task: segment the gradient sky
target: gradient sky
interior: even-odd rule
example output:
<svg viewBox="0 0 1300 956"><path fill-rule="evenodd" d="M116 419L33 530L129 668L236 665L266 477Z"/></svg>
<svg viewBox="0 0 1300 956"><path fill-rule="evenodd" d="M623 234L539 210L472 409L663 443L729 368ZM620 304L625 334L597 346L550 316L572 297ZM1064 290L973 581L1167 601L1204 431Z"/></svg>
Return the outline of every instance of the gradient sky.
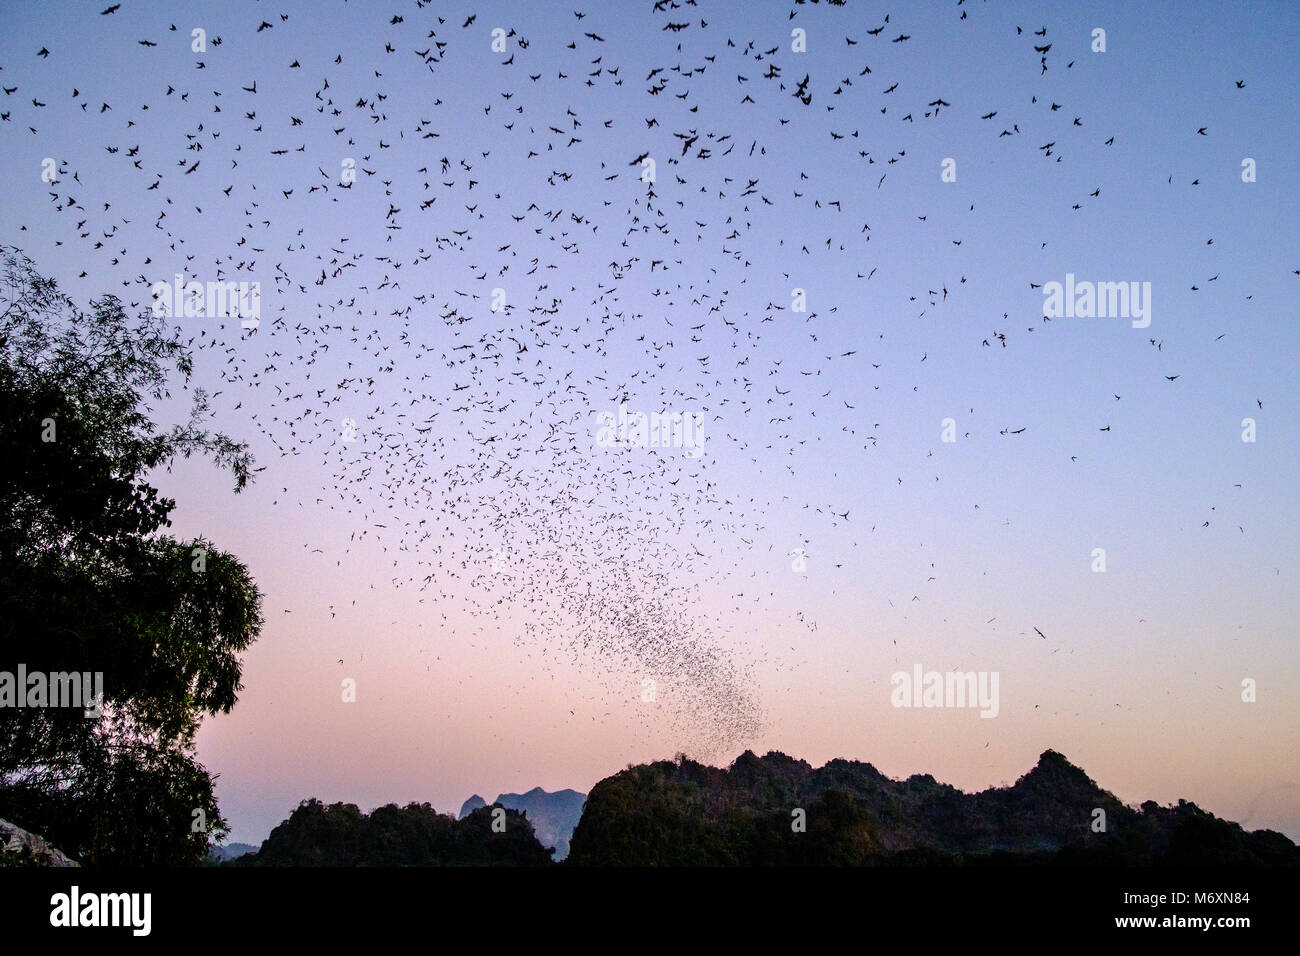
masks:
<svg viewBox="0 0 1300 956"><path fill-rule="evenodd" d="M209 462L184 461L156 480L177 502L172 533L207 537L246 562L265 596L266 628L245 659L243 692L233 714L206 721L198 743L237 841L258 842L305 797L375 805L415 800L453 811L472 793L589 787L625 766L682 752L724 765L744 749L867 760L892 777L924 772L969 791L1013 781L1052 747L1125 801L1188 799L1224 817L1300 837L1297 508L1300 450L1297 52L1300 12L1293 4L790 3L610 4L484 3L123 3L106 17L103 1L0 6L0 156L11 173L2 235L82 302L107 291L147 307L149 286L174 274L262 282L262 326L254 336L219 318L181 319L197 350L195 385L215 393L215 425L251 443L263 471L242 495ZM598 448L594 420L625 396L630 408L705 414L705 451ZM922 668L999 672L1001 713L891 707L890 674ZM1116 318L1042 318L1042 282L1082 279L1152 283L1151 327ZM632 159L647 151L658 163L652 201ZM54 186L39 178L44 157L67 165ZM495 26L514 31L504 55L490 49ZM351 190L338 185L345 158L362 170ZM207 29L207 53L190 51L191 28ZM807 53L790 51L792 28L807 30ZM580 446L552 455L557 427ZM357 680L357 702L341 702L341 679ZM340 441L341 419L357 422L358 442ZM791 311L793 288L807 291L808 313ZM1093 28L1106 29L1106 53L1090 52ZM505 574L490 571L493 547L507 552ZM1241 181L1242 158L1256 160L1257 182ZM791 95L808 73L811 105ZM498 286L512 308L488 311Z"/></svg>

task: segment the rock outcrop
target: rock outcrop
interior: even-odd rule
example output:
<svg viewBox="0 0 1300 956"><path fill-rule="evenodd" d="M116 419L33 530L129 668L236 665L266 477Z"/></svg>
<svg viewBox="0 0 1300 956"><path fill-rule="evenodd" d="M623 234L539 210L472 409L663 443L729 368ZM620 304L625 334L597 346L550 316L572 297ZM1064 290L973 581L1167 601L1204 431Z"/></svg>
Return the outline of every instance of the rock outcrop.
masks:
<svg viewBox="0 0 1300 956"><path fill-rule="evenodd" d="M0 819L0 866L26 866L79 867L80 863L72 859L59 850L49 845L43 837L28 831L4 819Z"/></svg>

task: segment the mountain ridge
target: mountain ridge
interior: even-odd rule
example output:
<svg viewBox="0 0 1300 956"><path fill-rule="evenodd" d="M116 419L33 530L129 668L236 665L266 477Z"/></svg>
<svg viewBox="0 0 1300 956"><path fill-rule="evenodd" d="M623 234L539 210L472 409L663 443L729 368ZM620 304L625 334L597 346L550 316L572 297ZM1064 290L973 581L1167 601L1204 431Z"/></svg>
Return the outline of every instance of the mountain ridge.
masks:
<svg viewBox="0 0 1300 956"><path fill-rule="evenodd" d="M554 859L558 862L564 860L569 853L571 836L580 818L587 795L568 788L550 792L538 785L525 793L502 793L489 805L476 793L461 806L460 819L482 806L497 805L523 813L533 825L537 839L546 847L555 847Z"/></svg>
<svg viewBox="0 0 1300 956"><path fill-rule="evenodd" d="M869 764L835 757L819 768L775 750L761 757L747 749L726 769L710 767L684 757L630 767L594 785L571 843L570 865L753 865L1043 863L1127 865L1298 865L1300 852L1283 834L1262 830L1249 832L1184 800L1165 808L1151 801L1130 808L1057 751L1049 749L1014 784L968 793L921 773L896 781Z"/></svg>

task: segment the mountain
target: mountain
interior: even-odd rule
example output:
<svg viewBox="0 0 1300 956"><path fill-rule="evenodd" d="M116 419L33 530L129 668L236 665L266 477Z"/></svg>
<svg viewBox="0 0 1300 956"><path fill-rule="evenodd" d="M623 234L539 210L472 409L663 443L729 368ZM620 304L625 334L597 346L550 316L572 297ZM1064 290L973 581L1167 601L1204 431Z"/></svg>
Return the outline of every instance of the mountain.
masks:
<svg viewBox="0 0 1300 956"><path fill-rule="evenodd" d="M972 865L990 864L1151 865L1300 865L1300 850L1285 836L1269 831L1247 832L1184 801L1166 808L1149 801L1138 808L1128 807L1057 752L1049 750L1012 786L969 794L922 774L895 781L866 763L836 759L819 768L774 751L761 758L747 750L727 769L709 767L684 758L633 767L600 781L587 797L586 808L571 839L570 865Z"/></svg>
<svg viewBox="0 0 1300 956"><path fill-rule="evenodd" d="M549 793L539 786L523 794L509 793L500 794L493 804L525 813L543 846L556 848L554 858L557 862L565 859L569 853L570 838L582 815L586 795L569 789ZM476 794L467 800L460 811L460 817L464 818L473 810L486 805L482 798Z"/></svg>
<svg viewBox="0 0 1300 956"><path fill-rule="evenodd" d="M531 823L523 814L512 809L480 807L461 820L437 812L430 804L386 805L364 815L355 804L336 803L327 806L317 799L303 801L285 821L275 827L257 853L241 857L229 865L245 866L553 866L551 855L537 840Z"/></svg>
<svg viewBox="0 0 1300 956"><path fill-rule="evenodd" d="M236 859L246 854L258 852L259 846L242 843L233 843L222 846L213 846L209 852L208 861L219 863Z"/></svg>
<svg viewBox="0 0 1300 956"><path fill-rule="evenodd" d="M538 786L524 794L507 793L499 795L495 802L506 808L518 810L526 814L543 846L555 848L555 861L562 861L569 855L571 837L582 816L587 795L568 789L549 793Z"/></svg>

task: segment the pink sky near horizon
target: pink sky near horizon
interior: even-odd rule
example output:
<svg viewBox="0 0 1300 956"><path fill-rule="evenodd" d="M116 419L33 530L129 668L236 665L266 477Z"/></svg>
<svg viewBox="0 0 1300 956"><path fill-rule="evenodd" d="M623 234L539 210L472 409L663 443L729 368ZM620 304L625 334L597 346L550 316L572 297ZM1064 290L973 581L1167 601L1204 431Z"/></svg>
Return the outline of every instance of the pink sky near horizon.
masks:
<svg viewBox="0 0 1300 956"><path fill-rule="evenodd" d="M330 546L351 532L347 523L318 525L323 555L301 545L279 548L293 527L260 497L279 498L273 467L247 492L181 505L173 534L221 517L229 529L218 544L247 560L265 594L266 628L245 658L244 690L234 712L207 720L199 734L199 759L219 775L218 798L233 826L229 841L257 843L304 798L351 802L367 810L385 803L425 802L453 814L470 795L571 788L582 792L625 767L678 753L724 767L744 749L777 750L819 766L834 758L863 760L895 779L922 772L968 792L1013 783L1048 749L1057 750L1127 804L1187 799L1223 818L1300 837L1300 790L1293 770L1300 711L1292 688L1300 672L1272 664L1270 647L1284 655L1289 635L1283 622L1269 620L1266 586L1219 611L1256 640L1255 667L1240 667L1231 630L1219 642L1175 650L1180 622L1191 626L1207 610L1189 593L1141 603L1154 626L1121 609L1130 589L1117 576L1082 573L1074 586L1100 584L1101 592L1049 611L1066 592L1016 596L1023 620L1091 620L1074 635L1020 628L1003 600L988 599L993 625L977 614L950 621L917 606L886 627L861 608L819 619L817 631L737 620L730 643L739 659L769 647L752 669L769 727L727 749L681 727L681 702L672 685L658 684L656 702L642 701L642 673L521 643L502 625L430 606L409 590L354 588L354 576L381 566L386 553L376 544L336 562ZM975 709L892 708L890 676L919 663L928 670L998 671L1000 716L982 719ZM1240 702L1241 676L1258 680L1258 702ZM342 702L341 679L357 680L357 702ZM839 585L808 576L809 591L834 592ZM968 586L990 588L988 573L970 572ZM995 588L1015 595L1008 568ZM1270 731L1292 727L1290 738Z"/></svg>

